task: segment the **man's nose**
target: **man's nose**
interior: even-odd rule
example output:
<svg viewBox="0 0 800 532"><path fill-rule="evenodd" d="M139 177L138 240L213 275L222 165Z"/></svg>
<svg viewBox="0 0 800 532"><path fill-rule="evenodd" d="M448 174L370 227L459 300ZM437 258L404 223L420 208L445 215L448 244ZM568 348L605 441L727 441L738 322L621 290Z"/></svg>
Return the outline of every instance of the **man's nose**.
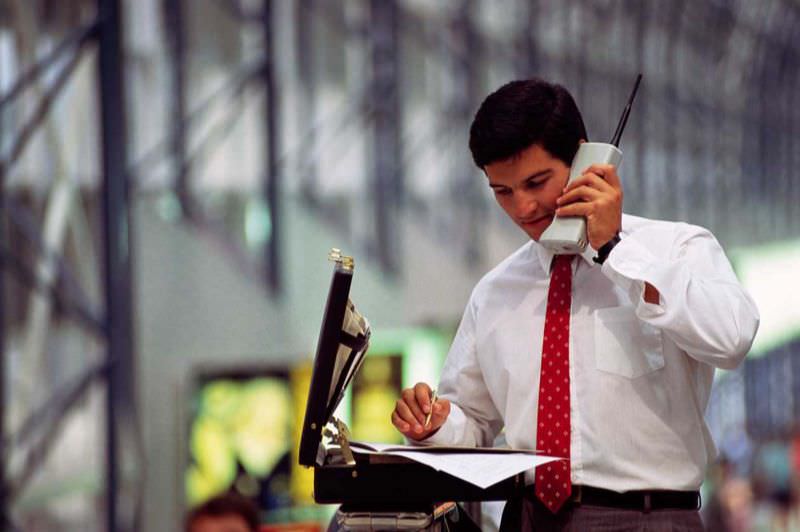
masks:
<svg viewBox="0 0 800 532"><path fill-rule="evenodd" d="M537 211L538 207L538 202L535 197L529 194L519 194L515 199L515 210L519 218L530 218L528 217Z"/></svg>

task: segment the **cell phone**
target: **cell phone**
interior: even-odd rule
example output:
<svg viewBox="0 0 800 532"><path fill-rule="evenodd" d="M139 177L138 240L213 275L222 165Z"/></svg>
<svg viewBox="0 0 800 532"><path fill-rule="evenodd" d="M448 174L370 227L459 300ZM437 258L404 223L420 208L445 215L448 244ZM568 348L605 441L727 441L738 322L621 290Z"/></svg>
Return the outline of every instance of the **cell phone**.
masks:
<svg viewBox="0 0 800 532"><path fill-rule="evenodd" d="M572 162L568 183L580 177L585 169L594 164L609 164L619 167L622 160L622 153L618 146L630 112L631 108L642 78L640 73L636 79L635 84L610 143L590 142L581 143ZM558 254L574 254L583 252L588 243L585 218L580 216L568 216L566 217L556 217L542 234L539 240L540 244Z"/></svg>

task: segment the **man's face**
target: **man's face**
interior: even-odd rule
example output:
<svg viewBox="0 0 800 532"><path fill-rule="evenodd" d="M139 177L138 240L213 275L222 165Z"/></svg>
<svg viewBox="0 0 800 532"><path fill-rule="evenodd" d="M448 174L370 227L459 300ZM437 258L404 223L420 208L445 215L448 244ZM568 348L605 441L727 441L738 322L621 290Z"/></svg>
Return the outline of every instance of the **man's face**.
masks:
<svg viewBox="0 0 800 532"><path fill-rule="evenodd" d="M553 220L556 207L556 200L561 195L569 176L569 167L562 161L554 157L538 144L534 144L513 157L509 159L488 164L484 169L498 203L515 223L519 226L534 240L538 241L544 231Z"/></svg>

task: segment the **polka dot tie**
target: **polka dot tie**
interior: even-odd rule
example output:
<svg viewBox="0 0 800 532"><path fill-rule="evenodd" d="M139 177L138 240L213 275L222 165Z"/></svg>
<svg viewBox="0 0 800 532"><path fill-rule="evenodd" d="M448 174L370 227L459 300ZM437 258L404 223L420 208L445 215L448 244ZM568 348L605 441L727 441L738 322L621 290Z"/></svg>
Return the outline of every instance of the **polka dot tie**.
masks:
<svg viewBox="0 0 800 532"><path fill-rule="evenodd" d="M572 275L571 262L573 255L559 255L554 258L548 295L542 351L538 405L537 449L550 456L558 456L566 459L538 466L536 470L535 489L537 497L555 514L571 494L570 461L570 389L569 366L569 337Z"/></svg>

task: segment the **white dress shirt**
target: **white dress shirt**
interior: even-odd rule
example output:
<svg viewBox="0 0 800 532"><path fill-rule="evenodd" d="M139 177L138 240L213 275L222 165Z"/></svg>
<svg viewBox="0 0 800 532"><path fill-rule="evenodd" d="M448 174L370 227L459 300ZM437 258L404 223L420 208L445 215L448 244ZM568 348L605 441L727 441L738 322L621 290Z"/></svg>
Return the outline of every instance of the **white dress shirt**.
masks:
<svg viewBox="0 0 800 532"><path fill-rule="evenodd" d="M717 453L704 419L715 367L730 369L742 362L754 338L760 317L754 303L738 282L721 247L709 231L696 226L624 215L620 241L602 266L592 263L589 253L573 261L573 291L570 328L570 402L572 483L621 491L644 489L697 490L702 483L709 462ZM482 278L473 290L442 372L438 395L453 402L450 417L426 443L490 446L502 428L511 448L535 448L541 349L552 253L531 240ZM645 280L661 294L659 304L646 303L643 298Z"/></svg>

